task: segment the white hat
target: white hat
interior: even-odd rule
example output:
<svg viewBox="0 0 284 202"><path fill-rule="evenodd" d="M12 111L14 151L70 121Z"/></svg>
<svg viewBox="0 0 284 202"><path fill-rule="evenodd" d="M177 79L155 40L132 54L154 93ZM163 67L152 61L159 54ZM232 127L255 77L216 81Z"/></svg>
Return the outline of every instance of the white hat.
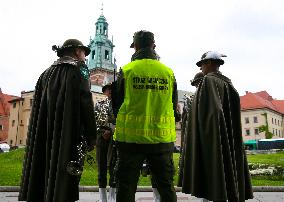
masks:
<svg viewBox="0 0 284 202"><path fill-rule="evenodd" d="M207 60L218 60L220 65L223 65L224 64L224 60L220 58L223 57L227 57L226 55L218 53L219 52L213 51L209 51L205 53L204 53L201 58L202 59L195 64L199 67L201 67L202 63Z"/></svg>

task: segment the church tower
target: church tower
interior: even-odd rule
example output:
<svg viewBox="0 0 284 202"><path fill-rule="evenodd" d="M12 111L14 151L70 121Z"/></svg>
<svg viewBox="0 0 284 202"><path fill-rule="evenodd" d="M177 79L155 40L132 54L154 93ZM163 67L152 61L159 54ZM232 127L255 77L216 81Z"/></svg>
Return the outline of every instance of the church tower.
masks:
<svg viewBox="0 0 284 202"><path fill-rule="evenodd" d="M114 74L116 70L116 65L113 61L113 47L114 49L113 41L108 39L108 24L105 17L104 17L103 12L99 17L96 23L96 30L94 38L90 38L89 46L91 50L88 60L88 66L90 71L91 89L94 92L102 92L102 86L108 83L113 82L114 78Z"/></svg>

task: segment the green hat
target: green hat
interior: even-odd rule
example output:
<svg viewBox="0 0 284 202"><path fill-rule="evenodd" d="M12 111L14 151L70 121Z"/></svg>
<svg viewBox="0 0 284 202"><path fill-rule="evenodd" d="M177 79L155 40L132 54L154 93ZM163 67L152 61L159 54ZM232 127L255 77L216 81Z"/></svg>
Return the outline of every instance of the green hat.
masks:
<svg viewBox="0 0 284 202"><path fill-rule="evenodd" d="M62 57L63 55L64 50L71 48L82 48L85 52L85 56L88 56L89 55L91 50L90 49L89 47L85 46L84 46L82 42L76 39L69 39L65 41L62 46L55 46L57 45L52 46L52 50L56 52L58 57Z"/></svg>
<svg viewBox="0 0 284 202"><path fill-rule="evenodd" d="M154 36L155 35L151 32L144 30L139 31L135 32L133 37L133 41L130 47L130 48L134 48L134 43L139 44L140 47L143 48L147 47L152 44L155 43Z"/></svg>
<svg viewBox="0 0 284 202"><path fill-rule="evenodd" d="M195 86L196 83L201 81L202 80L204 76L203 72L200 72L196 74L192 80L190 80L192 86Z"/></svg>

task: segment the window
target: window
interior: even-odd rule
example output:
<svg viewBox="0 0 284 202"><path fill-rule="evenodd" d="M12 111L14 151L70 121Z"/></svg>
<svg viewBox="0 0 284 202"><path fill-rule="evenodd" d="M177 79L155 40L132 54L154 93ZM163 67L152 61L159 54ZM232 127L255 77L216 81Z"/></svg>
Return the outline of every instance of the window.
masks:
<svg viewBox="0 0 284 202"><path fill-rule="evenodd" d="M246 132L246 136L249 136L250 135L250 131L251 130L247 129L244 131Z"/></svg>
<svg viewBox="0 0 284 202"><path fill-rule="evenodd" d="M20 140L20 144L22 144L22 140Z"/></svg>
<svg viewBox="0 0 284 202"><path fill-rule="evenodd" d="M104 29L104 35L107 35L107 30L105 26Z"/></svg>
<svg viewBox="0 0 284 202"><path fill-rule="evenodd" d="M280 121L278 119L278 126L280 126Z"/></svg>
<svg viewBox="0 0 284 202"><path fill-rule="evenodd" d="M259 129L257 128L254 129L255 135L259 135Z"/></svg>
<svg viewBox="0 0 284 202"><path fill-rule="evenodd" d="M273 117L272 120L272 125L274 122L273 121Z"/></svg>
<svg viewBox="0 0 284 202"><path fill-rule="evenodd" d="M274 127L273 129L273 134L275 134Z"/></svg>
<svg viewBox="0 0 284 202"><path fill-rule="evenodd" d="M15 124L15 120L12 120L12 128Z"/></svg>
<svg viewBox="0 0 284 202"><path fill-rule="evenodd" d="M93 50L92 53L92 59L95 59L95 50Z"/></svg>
<svg viewBox="0 0 284 202"><path fill-rule="evenodd" d="M254 118L253 116L254 122L254 123L258 123L258 120L256 116Z"/></svg>
<svg viewBox="0 0 284 202"><path fill-rule="evenodd" d="M13 103L13 108L16 108L16 102Z"/></svg>
<svg viewBox="0 0 284 202"><path fill-rule="evenodd" d="M12 145L13 141L14 140L10 140L10 145Z"/></svg>
<svg viewBox="0 0 284 202"><path fill-rule="evenodd" d="M105 50L105 59L108 60L109 60L109 51L107 50Z"/></svg>
<svg viewBox="0 0 284 202"><path fill-rule="evenodd" d="M30 99L30 107L32 107L33 103L33 99Z"/></svg>
<svg viewBox="0 0 284 202"><path fill-rule="evenodd" d="M0 125L0 130L3 130L3 125Z"/></svg>
<svg viewBox="0 0 284 202"><path fill-rule="evenodd" d="M245 117L245 123L248 124L249 122L249 118L247 117Z"/></svg>

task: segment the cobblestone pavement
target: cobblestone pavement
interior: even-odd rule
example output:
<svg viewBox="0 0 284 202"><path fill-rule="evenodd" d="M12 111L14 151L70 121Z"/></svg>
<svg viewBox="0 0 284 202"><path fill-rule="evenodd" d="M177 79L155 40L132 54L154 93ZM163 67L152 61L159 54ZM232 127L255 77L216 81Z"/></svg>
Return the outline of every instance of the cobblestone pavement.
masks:
<svg viewBox="0 0 284 202"><path fill-rule="evenodd" d="M248 200L248 202L284 202L284 192L255 192L254 194L255 198L251 200ZM98 202L99 198L99 196L98 192L80 192L80 198L79 202ZM17 200L18 193L16 192L0 192L0 201L3 202L16 202ZM152 192L137 192L136 195L136 202L153 202ZM196 198L192 196L177 192L178 200L178 202L201 202L204 200Z"/></svg>

